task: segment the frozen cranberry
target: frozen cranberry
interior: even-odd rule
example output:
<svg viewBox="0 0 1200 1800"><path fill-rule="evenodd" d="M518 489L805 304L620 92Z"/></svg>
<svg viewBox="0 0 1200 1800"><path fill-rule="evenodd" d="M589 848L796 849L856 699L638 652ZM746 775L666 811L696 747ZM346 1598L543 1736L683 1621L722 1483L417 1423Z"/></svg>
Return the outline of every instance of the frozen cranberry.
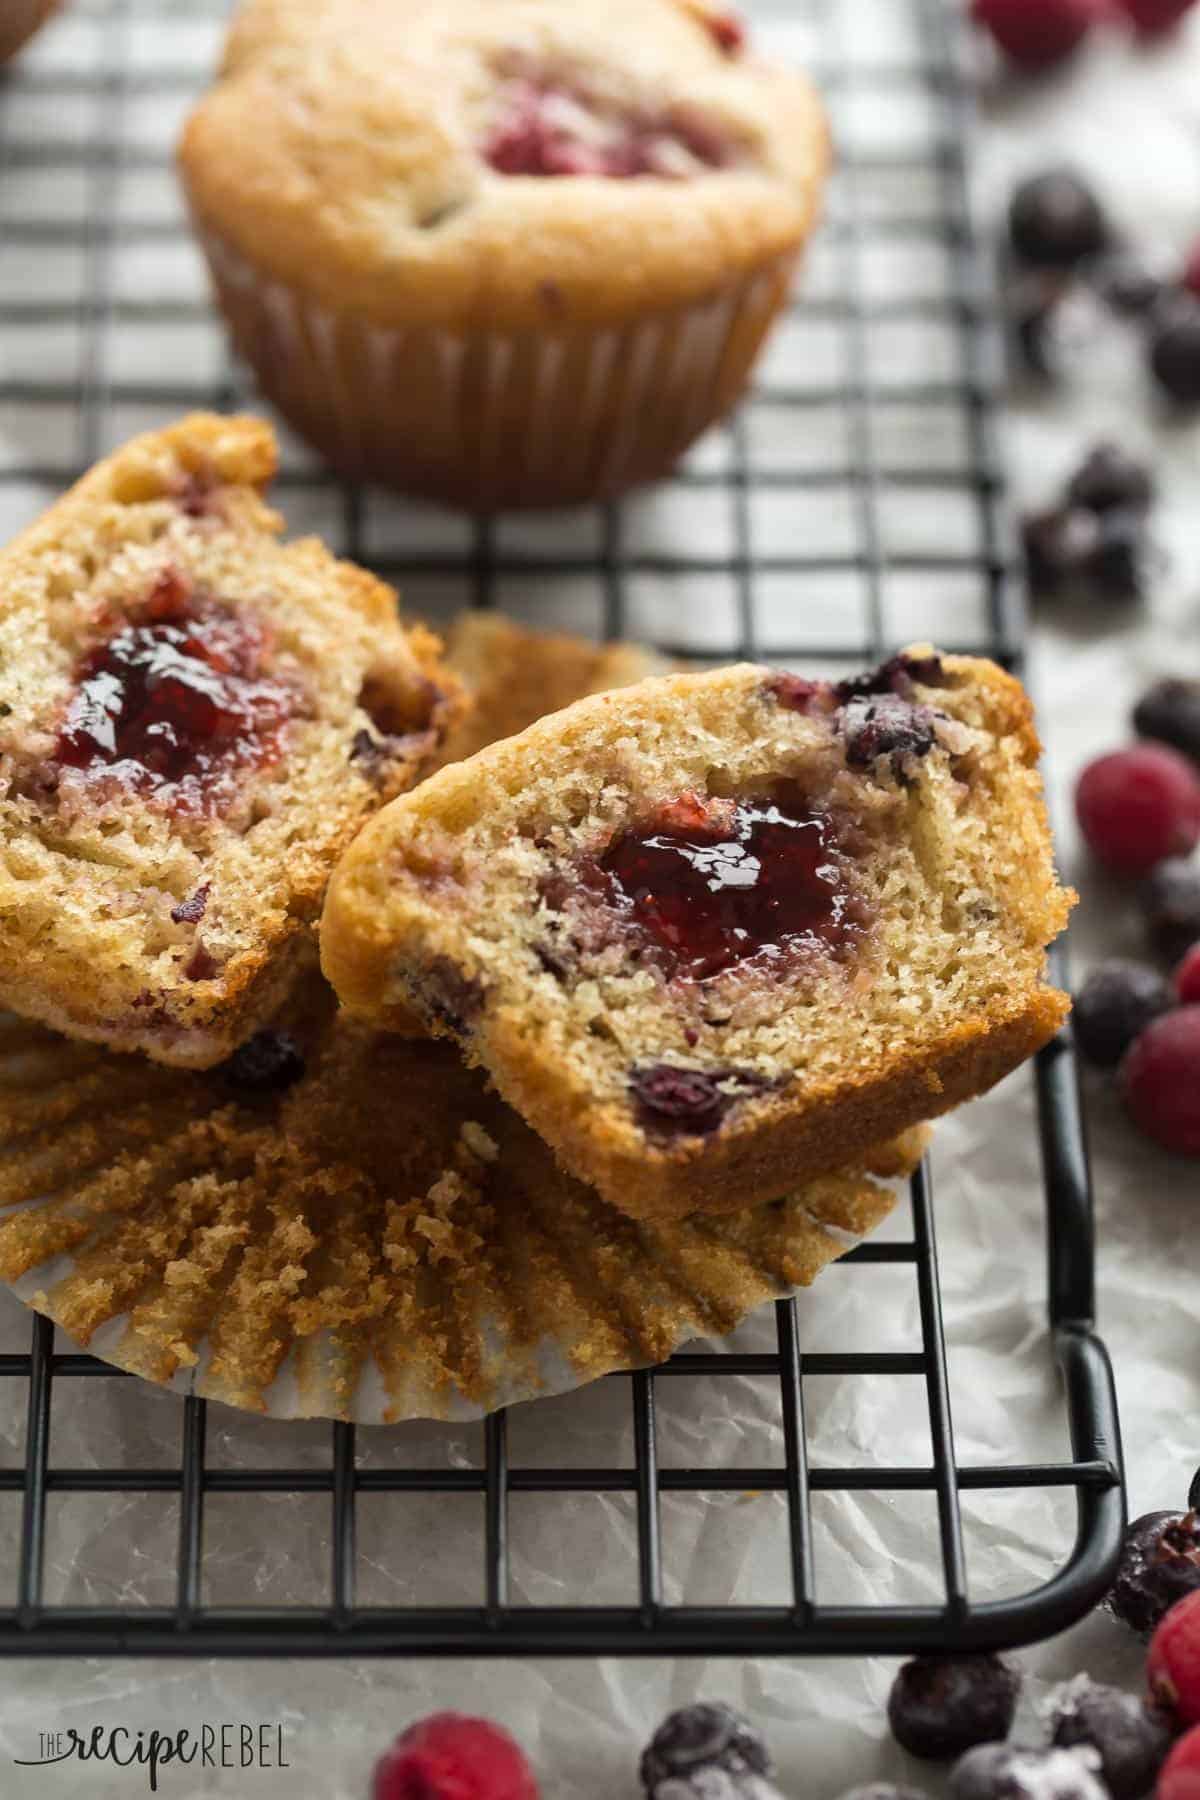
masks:
<svg viewBox="0 0 1200 1800"><path fill-rule="evenodd" d="M888 1700L888 1718L894 1738L911 1755L933 1760L951 1760L977 1744L1006 1738L1013 1720L1021 1680L1016 1670L992 1654L956 1657L923 1656L904 1664L894 1681Z"/></svg>
<svg viewBox="0 0 1200 1800"><path fill-rule="evenodd" d="M1120 1086L1125 1105L1137 1127L1167 1150L1190 1156L1200 1156L1200 1007L1187 1006L1169 1013L1154 1021L1133 1044L1120 1067ZM1194 1720L1189 1716L1184 1722L1200 1722L1200 1707Z"/></svg>
<svg viewBox="0 0 1200 1800"><path fill-rule="evenodd" d="M237 1093L254 1095L283 1091L304 1076L306 1065L304 1056L298 1043L290 1034L264 1029L255 1034L237 1049L219 1069L226 1084Z"/></svg>
<svg viewBox="0 0 1200 1800"><path fill-rule="evenodd" d="M1144 462L1111 442L1096 445L1072 477L1065 493L1069 503L1099 514L1117 509L1145 510L1150 507L1155 497L1154 471Z"/></svg>
<svg viewBox="0 0 1200 1800"><path fill-rule="evenodd" d="M1081 1675L1059 1692L1050 1711L1051 1741L1059 1747L1091 1746L1101 1758L1100 1773L1113 1800L1138 1800L1150 1792L1172 1742L1173 1732L1162 1714L1139 1698Z"/></svg>
<svg viewBox="0 0 1200 1800"><path fill-rule="evenodd" d="M1139 896L1144 913L1150 942L1157 951L1172 962L1178 962L1200 938L1200 867L1193 860L1180 857L1167 860L1154 869L1141 887Z"/></svg>
<svg viewBox="0 0 1200 1800"><path fill-rule="evenodd" d="M1101 1068L1115 1067L1130 1046L1151 1021L1172 1007L1172 995L1167 983L1157 971L1145 965L1122 959L1112 959L1093 968L1076 996L1073 1011L1074 1037L1087 1061Z"/></svg>
<svg viewBox="0 0 1200 1800"><path fill-rule="evenodd" d="M1186 955L1175 974L1174 983L1176 994L1180 1004L1187 1006L1200 1006L1200 941Z"/></svg>
<svg viewBox="0 0 1200 1800"><path fill-rule="evenodd" d="M1024 71L1039 72L1063 61L1078 49L1098 15L1096 0L973 0L972 11L974 19L989 31L1005 54Z"/></svg>
<svg viewBox="0 0 1200 1800"><path fill-rule="evenodd" d="M1200 1593L1191 1593L1171 1607L1159 1624L1150 1643L1147 1659L1147 1677L1151 1699L1169 1713L1180 1727L1200 1724ZM1189 1014L1181 1013L1174 1017L1185 1018ZM1199 1031L1196 1044L1200 1046Z"/></svg>
<svg viewBox="0 0 1200 1800"><path fill-rule="evenodd" d="M1190 293L1181 293L1168 304L1164 304L1155 316L1149 347L1151 372L1166 396L1177 405L1191 407L1200 404L1200 300Z"/></svg>
<svg viewBox="0 0 1200 1800"><path fill-rule="evenodd" d="M1056 168L1026 179L1014 190L1009 209L1009 230L1013 249L1022 260L1035 268L1070 269L1106 250L1111 232L1103 210L1092 188L1069 168Z"/></svg>
<svg viewBox="0 0 1200 1800"><path fill-rule="evenodd" d="M740 1779L748 1778L747 1794L760 1794L760 1784L765 1784L774 1773L766 1741L750 1722L724 1703L700 1702L671 1713L655 1733L640 1762L640 1778L648 1800L655 1800L660 1793L674 1800L684 1800L693 1790L697 1797L708 1790L702 1781L705 1773L718 1771L729 1780L710 1791L727 1795L733 1800L741 1793Z"/></svg>
<svg viewBox="0 0 1200 1800"><path fill-rule="evenodd" d="M656 817L648 828L626 832L605 851L598 865L606 900L625 925L645 935L666 974L701 980L748 960L778 965L793 952L813 948L839 951L849 946L861 930L861 914L850 888L831 817L810 807L801 792L786 785L763 799L718 803L693 822L669 811Z"/></svg>
<svg viewBox="0 0 1200 1800"><path fill-rule="evenodd" d="M1106 1603L1112 1614L1140 1636L1148 1637L1174 1602L1200 1588L1200 1535L1195 1514L1160 1511L1141 1516L1128 1525L1118 1572Z"/></svg>
<svg viewBox="0 0 1200 1800"><path fill-rule="evenodd" d="M1155 1791L1155 1800L1200 1800L1200 1726L1189 1731L1178 1740L1164 1764Z"/></svg>
<svg viewBox="0 0 1200 1800"><path fill-rule="evenodd" d="M1200 840L1200 777L1186 758L1164 746L1145 744L1107 754L1086 766L1076 788L1076 812L1089 847L1101 861L1121 874L1143 874L1167 858L1190 852Z"/></svg>
<svg viewBox="0 0 1200 1800"><path fill-rule="evenodd" d="M280 731L290 712L292 699L285 686L263 675L264 637L252 620L232 613L198 593L181 577L169 571L161 577L140 612L82 658L55 757L60 764L118 781L143 793L165 793L182 810L209 810L224 798L229 774L241 766L271 762L280 752Z"/></svg>
<svg viewBox="0 0 1200 1800"><path fill-rule="evenodd" d="M1133 723L1138 735L1168 744L1200 763L1200 680L1181 678L1163 678L1147 690L1134 708Z"/></svg>
<svg viewBox="0 0 1200 1800"><path fill-rule="evenodd" d="M1118 0L1118 4L1132 21L1139 34L1146 36L1154 36L1169 30L1181 21L1191 9L1196 0Z"/></svg>
<svg viewBox="0 0 1200 1800"><path fill-rule="evenodd" d="M507 1732L487 1720L447 1712L433 1715L409 1728L375 1766L371 1800L538 1800L539 1788L522 1751Z"/></svg>

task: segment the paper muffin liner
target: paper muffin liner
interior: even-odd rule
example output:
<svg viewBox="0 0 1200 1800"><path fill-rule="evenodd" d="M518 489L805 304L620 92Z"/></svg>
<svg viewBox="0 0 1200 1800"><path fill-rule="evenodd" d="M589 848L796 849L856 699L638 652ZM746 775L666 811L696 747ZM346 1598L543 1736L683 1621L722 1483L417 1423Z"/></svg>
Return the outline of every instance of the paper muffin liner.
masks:
<svg viewBox="0 0 1200 1800"><path fill-rule="evenodd" d="M611 1371L655 1364L693 1336L726 1334L761 1303L804 1287L892 1209L893 1193L867 1177L827 1176L791 1198L733 1216L651 1226L624 1218L558 1169L544 1144L443 1045L381 1036L345 1021L315 973L278 1021L304 1059L303 1074L280 1092L238 1077L238 1060L206 1074L169 1069L72 1041L5 1015L0 1024L0 1279L97 1357L155 1382L279 1418L330 1417L367 1423L479 1417L497 1406L568 1390Z"/></svg>
<svg viewBox="0 0 1200 1800"><path fill-rule="evenodd" d="M57 9L62 0L3 0L0 10L0 64L12 57Z"/></svg>
<svg viewBox="0 0 1200 1800"><path fill-rule="evenodd" d="M601 499L664 475L693 441L731 408L745 386L769 328L785 302L797 253L774 257L695 304L650 315L622 328L554 328L534 331L461 333L428 327L384 330L351 312L331 313L299 290L269 277L207 225L198 226L218 298L239 351L254 370L262 390L296 429L343 471L396 489L476 509L570 505Z"/></svg>

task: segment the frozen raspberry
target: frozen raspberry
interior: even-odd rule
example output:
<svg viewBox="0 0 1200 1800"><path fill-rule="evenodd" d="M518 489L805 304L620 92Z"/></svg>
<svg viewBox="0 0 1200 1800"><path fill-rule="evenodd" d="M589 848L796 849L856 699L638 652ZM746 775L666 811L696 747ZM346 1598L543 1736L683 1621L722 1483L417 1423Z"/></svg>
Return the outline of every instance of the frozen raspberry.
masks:
<svg viewBox="0 0 1200 1800"><path fill-rule="evenodd" d="M1013 249L1021 260L1035 268L1068 270L1102 253L1108 246L1110 234L1105 214L1093 190L1070 168L1056 168L1027 179L1014 190L1009 209L1009 231Z"/></svg>
<svg viewBox="0 0 1200 1800"><path fill-rule="evenodd" d="M1188 1006L1167 1014L1153 1022L1131 1047L1120 1067L1120 1087L1127 1110L1138 1128L1167 1150L1190 1156L1200 1156L1200 1007ZM1195 1718L1187 1717L1185 1723L1200 1722L1200 1687ZM1200 1672L1200 1648L1196 1667Z"/></svg>
<svg viewBox="0 0 1200 1800"><path fill-rule="evenodd" d="M1200 679L1164 678L1153 685L1138 702L1133 712L1133 724L1139 736L1166 743L1200 763Z"/></svg>
<svg viewBox="0 0 1200 1800"><path fill-rule="evenodd" d="M1172 1008L1172 996L1168 984L1155 969L1125 959L1111 959L1092 969L1075 999L1073 1017L1075 1040L1087 1061L1100 1068L1115 1068L1132 1043L1153 1020Z"/></svg>
<svg viewBox="0 0 1200 1800"><path fill-rule="evenodd" d="M1166 1612L1177 1601L1200 1588L1200 1531L1194 1514L1159 1511L1140 1516L1127 1527L1123 1551L1114 1585L1105 1603L1114 1616L1143 1638L1148 1638Z"/></svg>
<svg viewBox="0 0 1200 1800"><path fill-rule="evenodd" d="M1101 1775L1114 1800L1139 1800L1152 1789L1159 1770L1172 1744L1173 1732L1164 1717L1140 1699L1113 1687L1093 1682L1082 1674L1060 1691L1050 1710L1052 1743L1060 1747L1091 1746L1101 1758Z"/></svg>
<svg viewBox="0 0 1200 1800"><path fill-rule="evenodd" d="M1066 497L1070 504L1098 513L1120 508L1148 509L1155 499L1155 483L1152 470L1146 463L1112 443L1106 442L1095 446L1068 483Z"/></svg>
<svg viewBox="0 0 1200 1800"><path fill-rule="evenodd" d="M1086 766L1076 788L1076 814L1088 845L1101 861L1121 874L1142 875L1164 860L1190 852L1200 840L1200 777L1188 760L1163 745L1144 744L1107 754Z"/></svg>
<svg viewBox="0 0 1200 1800"><path fill-rule="evenodd" d="M921 1656L905 1664L897 1675L888 1699L888 1718L894 1738L911 1755L933 1760L951 1760L976 1745L1005 1738L1011 1726L1020 1686L1018 1672L993 1654L956 1657Z"/></svg>
<svg viewBox="0 0 1200 1800"><path fill-rule="evenodd" d="M1155 1792L1155 1800L1200 1800L1200 1727L1186 1733L1175 1745L1162 1769Z"/></svg>
<svg viewBox="0 0 1200 1800"><path fill-rule="evenodd" d="M764 1739L744 1717L722 1703L699 1703L672 1713L659 1727L641 1759L640 1775L648 1800L685 1800L694 1793L698 1800L735 1800L735 1796L763 1796L774 1792L768 1785L774 1771ZM711 1780L715 1774L726 1779Z"/></svg>
<svg viewBox="0 0 1200 1800"><path fill-rule="evenodd" d="M487 1720L447 1712L433 1715L407 1729L375 1767L371 1800L538 1800L539 1789L519 1745L502 1729Z"/></svg>
<svg viewBox="0 0 1200 1800"><path fill-rule="evenodd" d="M1070 1749L1036 1749L991 1742L969 1750L954 1767L949 1780L950 1800L1109 1800L1098 1774L1100 1759L1098 1753L1086 1747Z"/></svg>
<svg viewBox="0 0 1200 1800"><path fill-rule="evenodd" d="M1179 406L1190 407L1200 404L1200 300L1189 292L1181 292L1168 304L1164 304L1157 313L1150 338L1150 367L1155 380L1168 398Z"/></svg>
<svg viewBox="0 0 1200 1800"><path fill-rule="evenodd" d="M306 1066L304 1056L297 1041L287 1033L264 1030L255 1034L237 1049L221 1066L220 1071L227 1085L237 1092L255 1095L283 1091L302 1077Z"/></svg>
<svg viewBox="0 0 1200 1800"><path fill-rule="evenodd" d="M999 46L1017 66L1031 73L1046 69L1063 61L1078 49L1098 15L1096 0L973 0L972 13L976 21L990 32Z"/></svg>
<svg viewBox="0 0 1200 1800"><path fill-rule="evenodd" d="M1200 865L1188 858L1176 857L1168 860L1156 867L1141 887L1139 896L1145 916L1149 939L1155 949L1172 962L1179 962L1200 938Z"/></svg>
<svg viewBox="0 0 1200 1800"><path fill-rule="evenodd" d="M1200 1006L1200 941L1187 954L1175 973L1174 982L1176 995L1181 1005L1188 1006Z"/></svg>
<svg viewBox="0 0 1200 1800"><path fill-rule="evenodd" d="M1172 1606L1155 1630L1147 1655L1147 1677L1151 1700L1171 1714L1180 1727L1200 1724L1200 1593L1191 1593Z"/></svg>
<svg viewBox="0 0 1200 1800"><path fill-rule="evenodd" d="M1167 31L1180 22L1193 6L1195 0L1118 0L1118 4L1131 20L1139 34L1145 36L1154 36Z"/></svg>

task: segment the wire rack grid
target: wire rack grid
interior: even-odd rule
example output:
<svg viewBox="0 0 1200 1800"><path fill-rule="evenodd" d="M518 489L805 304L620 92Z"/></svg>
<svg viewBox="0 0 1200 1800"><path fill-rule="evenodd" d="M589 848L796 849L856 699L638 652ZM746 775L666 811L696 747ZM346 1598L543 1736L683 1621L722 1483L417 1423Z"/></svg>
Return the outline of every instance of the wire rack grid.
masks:
<svg viewBox="0 0 1200 1800"><path fill-rule="evenodd" d="M912 1269L923 1341L917 1352L809 1351L794 1302L779 1303L770 1352L678 1355L661 1370L622 1376L632 1411L633 1464L623 1467L515 1466L503 1413L487 1420L480 1468L367 1467L353 1426L335 1423L321 1467L278 1468L268 1456L214 1467L204 1402L185 1400L177 1463L150 1468L63 1466L50 1455L55 1399L67 1383L126 1380L103 1362L56 1345L50 1325L34 1319L30 1352L0 1356L0 1378L29 1387L24 1465L0 1469L0 1492L20 1497L16 1604L0 1610L0 1652L11 1654L832 1654L997 1647L1053 1634L1093 1604L1111 1579L1124 1519L1118 1424L1107 1356L1094 1331L1092 1212L1072 1053L1066 1036L1041 1055L1036 1071L1050 1260L1049 1307L1072 1450L1061 1462L960 1465L952 1429L929 1168L912 1180L912 1239L860 1245L828 1279L853 1280L867 1262ZM534 620L588 622L600 634L641 636L689 656L862 666L920 635L1021 668L1024 618L1011 570L992 420L1002 364L987 310L991 276L968 211L964 45L942 0L804 0L766 24L811 63L830 98L840 150L834 197L808 279L741 414L697 450L660 494L555 520L458 519L341 486L286 437L282 482L290 523L314 526L347 553L400 580L415 607L499 603ZM0 86L0 523L14 525L116 441L192 406L232 406L247 396L201 291L170 171L170 142L181 113L206 78L226 8L171 0L80 0L54 38ZM56 1605L45 1594L47 1504L58 1496L175 1496L180 1528L172 1604L139 1607ZM791 1591L771 1606L677 1606L664 1600L661 1511L664 1496L748 1490L786 1496ZM936 1499L945 1598L930 1605L849 1605L817 1593L813 1553L813 1495L915 1490ZM530 1606L511 1603L509 1514L515 1495L629 1495L636 1510L636 1603L625 1606ZM356 1512L367 1495L480 1496L483 1604L387 1607L356 1604ZM314 1495L328 1511L327 1595L316 1606L213 1606L204 1599L205 1513L217 1496ZM959 1502L966 1489L1068 1488L1076 1500L1075 1548L1049 1584L1013 1600L971 1602ZM664 1384L686 1374L777 1382L785 1457L778 1467L664 1467L655 1413ZM925 1385L932 1456L923 1466L810 1467L805 1399L817 1377L902 1376Z"/></svg>

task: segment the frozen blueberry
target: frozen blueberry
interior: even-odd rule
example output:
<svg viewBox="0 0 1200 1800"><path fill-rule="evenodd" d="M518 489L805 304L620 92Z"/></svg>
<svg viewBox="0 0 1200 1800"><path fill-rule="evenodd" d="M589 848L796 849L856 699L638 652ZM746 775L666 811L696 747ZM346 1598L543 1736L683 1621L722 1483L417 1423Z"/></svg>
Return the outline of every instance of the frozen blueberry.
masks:
<svg viewBox="0 0 1200 1800"><path fill-rule="evenodd" d="M1160 863L1143 883L1140 896L1144 911L1150 940L1154 948L1173 964L1179 962L1195 942L1200 941L1200 865L1188 857L1172 857Z"/></svg>
<svg viewBox="0 0 1200 1800"><path fill-rule="evenodd" d="M969 1750L953 1768L949 1781L950 1800L1108 1800L1107 1792L1098 1774L1100 1759L1098 1753L1088 1747L1037 1749L992 1742Z"/></svg>
<svg viewBox="0 0 1200 1800"><path fill-rule="evenodd" d="M1012 1723L1020 1686L1019 1673L998 1657L984 1654L958 1657L919 1657L901 1667L889 1695L888 1718L895 1740L912 1755L933 1760L951 1760L973 1746L1006 1737Z"/></svg>
<svg viewBox="0 0 1200 1800"><path fill-rule="evenodd" d="M1027 574L1032 592L1043 597L1055 596L1078 580L1087 558L1093 552L1099 537L1099 522L1092 513L1081 508L1058 506L1026 515L1021 526Z"/></svg>
<svg viewBox="0 0 1200 1800"><path fill-rule="evenodd" d="M1101 1774L1114 1800L1138 1800L1150 1792L1173 1741L1173 1731L1163 1716L1146 1705L1140 1698L1110 1686L1094 1683L1082 1674L1060 1691L1050 1710L1051 1739L1059 1747L1091 1746L1101 1757Z"/></svg>
<svg viewBox="0 0 1200 1800"><path fill-rule="evenodd" d="M843 707L838 721L844 738L847 764L854 769L870 769L880 756L891 756L898 774L905 757L924 758L935 744L937 714L929 707L914 704L894 695L882 695L874 698L856 696Z"/></svg>
<svg viewBox="0 0 1200 1800"><path fill-rule="evenodd" d="M1168 982L1153 968L1125 959L1111 959L1092 969L1075 998L1073 1017L1076 1042L1085 1058L1099 1068L1115 1068L1132 1042L1154 1018L1170 1009L1173 1002Z"/></svg>
<svg viewBox="0 0 1200 1800"><path fill-rule="evenodd" d="M1148 1639L1168 1609L1177 1601L1200 1587L1200 1528L1195 1514L1159 1511L1140 1516L1127 1527L1123 1551L1115 1581L1105 1603L1111 1612L1140 1636Z"/></svg>
<svg viewBox="0 0 1200 1800"><path fill-rule="evenodd" d="M1189 294L1178 294L1158 309L1153 322L1149 343L1150 365L1153 376L1167 397L1178 405L1189 407L1200 404L1200 301Z"/></svg>
<svg viewBox="0 0 1200 1800"><path fill-rule="evenodd" d="M221 1074L226 1084L239 1094L257 1095L283 1091L300 1079L305 1071L305 1059L297 1041L287 1033L264 1030L256 1033L237 1049L221 1066Z"/></svg>
<svg viewBox="0 0 1200 1800"><path fill-rule="evenodd" d="M706 1136L718 1128L737 1095L726 1090L735 1083L739 1091L747 1094L760 1091L767 1083L753 1072L730 1069L704 1070L657 1063L632 1071L630 1085L643 1127L656 1131Z"/></svg>
<svg viewBox="0 0 1200 1800"><path fill-rule="evenodd" d="M1140 736L1163 742L1200 762L1200 679L1166 678L1154 684L1139 700L1133 714L1134 727Z"/></svg>
<svg viewBox="0 0 1200 1800"><path fill-rule="evenodd" d="M1123 506L1109 509L1098 515L1096 537L1079 564L1082 584L1098 599L1129 602L1145 599L1154 562L1154 552L1145 524L1145 515L1140 508Z"/></svg>
<svg viewBox="0 0 1200 1800"><path fill-rule="evenodd" d="M1118 249L1098 260L1089 273L1094 289L1112 310L1121 317L1132 319L1143 318L1150 314L1163 296L1164 281L1130 252Z"/></svg>
<svg viewBox="0 0 1200 1800"><path fill-rule="evenodd" d="M1105 214L1093 190L1070 168L1055 168L1024 180L1013 192L1009 210L1009 232L1014 251L1026 264L1043 269L1069 269L1107 250L1111 236Z"/></svg>
<svg viewBox="0 0 1200 1800"><path fill-rule="evenodd" d="M1148 465L1113 443L1101 443L1093 449L1069 482L1065 496L1070 504L1098 513L1120 508L1149 509L1155 497L1154 475Z"/></svg>
<svg viewBox="0 0 1200 1800"><path fill-rule="evenodd" d="M767 1786L774 1771L764 1739L744 1717L722 1703L699 1703L671 1713L659 1727L641 1759L640 1777L649 1800L686 1800L690 1794L706 1800L721 1800L721 1796L760 1795L772 1791Z"/></svg>

